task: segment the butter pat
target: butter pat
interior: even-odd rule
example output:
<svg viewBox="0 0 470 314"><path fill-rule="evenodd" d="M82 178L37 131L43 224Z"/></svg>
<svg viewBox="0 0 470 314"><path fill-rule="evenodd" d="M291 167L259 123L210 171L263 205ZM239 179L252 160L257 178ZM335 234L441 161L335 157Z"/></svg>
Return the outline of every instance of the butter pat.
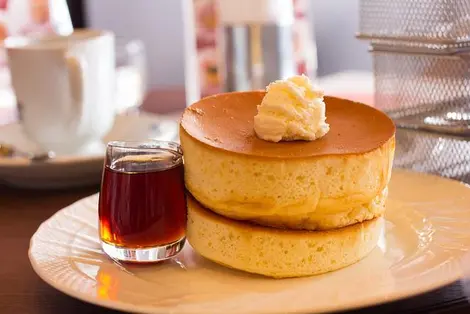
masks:
<svg viewBox="0 0 470 314"><path fill-rule="evenodd" d="M254 129L258 137L264 140L274 142L285 141L304 140L311 141L323 137L329 130L329 124L326 123L325 106L323 99L324 94L322 90L315 88L309 79L304 75L299 76L294 76L285 80L279 80L269 84L266 90L266 94L258 108L258 112L254 119Z"/></svg>

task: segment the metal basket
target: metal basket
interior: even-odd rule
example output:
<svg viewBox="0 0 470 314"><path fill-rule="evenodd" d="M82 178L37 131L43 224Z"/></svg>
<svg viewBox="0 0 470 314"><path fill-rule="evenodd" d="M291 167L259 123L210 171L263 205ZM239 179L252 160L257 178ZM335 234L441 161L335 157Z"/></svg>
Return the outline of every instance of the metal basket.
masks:
<svg viewBox="0 0 470 314"><path fill-rule="evenodd" d="M435 174L465 182L470 184L470 138L455 137L448 135L412 130L402 129L398 128L396 134L396 139L397 143L394 164L395 167L409 169L420 172Z"/></svg>
<svg viewBox="0 0 470 314"><path fill-rule="evenodd" d="M416 171L436 174L470 183L470 0L360 0L360 30L357 37L370 40L374 63L375 89L375 106L388 114L395 122L398 128L396 134L397 142L394 166Z"/></svg>
<svg viewBox="0 0 470 314"><path fill-rule="evenodd" d="M446 55L390 51L378 49L372 46L374 66L375 90L375 106L388 114L399 127L431 131L467 137L470 136L470 53L464 53L452 55Z"/></svg>
<svg viewBox="0 0 470 314"><path fill-rule="evenodd" d="M428 48L456 47L470 46L470 0L360 0L360 20L358 38L388 41L389 44L419 45L426 44Z"/></svg>
<svg viewBox="0 0 470 314"><path fill-rule="evenodd" d="M395 122L397 126L397 142L394 166L421 172L432 173L470 183L470 53L464 53L453 55L443 55L427 53L412 53L408 52L378 49L372 45L375 81L375 106L388 114Z"/></svg>

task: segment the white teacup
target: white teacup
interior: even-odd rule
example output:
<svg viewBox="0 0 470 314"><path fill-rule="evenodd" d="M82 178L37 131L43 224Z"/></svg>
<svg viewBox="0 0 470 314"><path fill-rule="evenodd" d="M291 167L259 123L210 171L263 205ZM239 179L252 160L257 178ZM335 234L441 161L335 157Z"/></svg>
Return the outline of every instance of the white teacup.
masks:
<svg viewBox="0 0 470 314"><path fill-rule="evenodd" d="M80 153L100 146L102 137L109 131L113 124L116 110L114 105L115 85L115 55L114 34L105 31L91 30L78 30L67 36L49 36L38 39L19 37L8 38L5 42L13 87L19 104L22 123L26 134L44 150L51 150L59 154Z"/></svg>

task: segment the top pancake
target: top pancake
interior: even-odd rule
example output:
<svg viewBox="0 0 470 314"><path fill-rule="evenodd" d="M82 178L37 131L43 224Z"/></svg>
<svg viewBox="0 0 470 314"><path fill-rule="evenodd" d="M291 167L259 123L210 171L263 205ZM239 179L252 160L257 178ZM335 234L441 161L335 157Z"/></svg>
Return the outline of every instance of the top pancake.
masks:
<svg viewBox="0 0 470 314"><path fill-rule="evenodd" d="M395 126L391 119L379 110L363 104L339 98L324 96L326 107L326 122L330 124L330 131L322 138L312 141L293 141L276 143L263 140L257 137L254 131L254 117L257 113L257 106L260 105L265 93L264 91L252 91L248 92L237 92L220 94L204 98L187 108L182 117L181 126L183 130L192 137L205 144L229 152L253 156L279 158L298 158L367 153L380 147L395 135Z"/></svg>

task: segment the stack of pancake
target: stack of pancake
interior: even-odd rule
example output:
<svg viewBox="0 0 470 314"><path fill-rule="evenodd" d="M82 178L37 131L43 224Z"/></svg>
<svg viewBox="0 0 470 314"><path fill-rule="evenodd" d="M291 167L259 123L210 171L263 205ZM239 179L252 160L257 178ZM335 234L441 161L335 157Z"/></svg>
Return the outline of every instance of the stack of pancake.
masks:
<svg viewBox="0 0 470 314"><path fill-rule="evenodd" d="M332 97L324 97L327 118L330 128L326 136L312 141L296 141L272 142L259 139L254 130L254 118L265 94L262 90L221 94L202 99L185 110L181 123L180 138L185 157L185 182L189 192L187 238L192 247L201 255L217 263L236 269L277 278L313 275L335 270L357 262L374 249L382 230L388 183L390 179L395 145L395 126L385 114L367 105Z"/></svg>

